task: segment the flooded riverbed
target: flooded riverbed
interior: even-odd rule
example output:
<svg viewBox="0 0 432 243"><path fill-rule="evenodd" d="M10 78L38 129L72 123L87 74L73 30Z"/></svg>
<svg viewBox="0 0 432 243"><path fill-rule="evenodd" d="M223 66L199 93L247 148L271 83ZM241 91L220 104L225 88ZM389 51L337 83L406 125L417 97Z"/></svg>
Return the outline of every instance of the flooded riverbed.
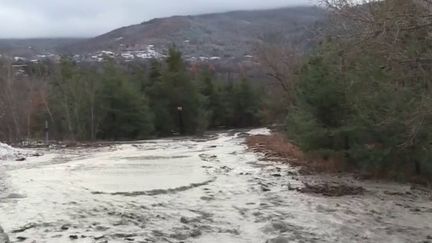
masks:
<svg viewBox="0 0 432 243"><path fill-rule="evenodd" d="M289 190L289 186L302 184L295 174L296 170L288 165L260 160L261 156L248 151L244 143L245 133L219 133L206 139L168 139L116 145L95 149L68 149L46 152L43 157L31 158L25 162L3 162L0 166L0 224L12 242L199 242L279 242L424 242L432 239L432 198L428 191L414 191L405 185L350 181L365 188L366 192L362 195L330 198L318 195L309 195ZM266 129L252 130L249 134L266 133Z"/></svg>

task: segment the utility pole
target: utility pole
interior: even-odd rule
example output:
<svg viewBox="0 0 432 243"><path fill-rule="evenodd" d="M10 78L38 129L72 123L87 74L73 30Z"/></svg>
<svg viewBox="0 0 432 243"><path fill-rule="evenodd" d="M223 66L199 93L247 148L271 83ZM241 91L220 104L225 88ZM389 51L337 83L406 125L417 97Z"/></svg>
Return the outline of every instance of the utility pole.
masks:
<svg viewBox="0 0 432 243"><path fill-rule="evenodd" d="M45 144L47 144L48 146L49 140L49 125L48 120L45 120L45 129L44 127L45 135Z"/></svg>
<svg viewBox="0 0 432 243"><path fill-rule="evenodd" d="M182 116L183 108L182 106L178 106L177 109L178 113L178 117L179 123L180 134L183 135L184 133L183 117Z"/></svg>

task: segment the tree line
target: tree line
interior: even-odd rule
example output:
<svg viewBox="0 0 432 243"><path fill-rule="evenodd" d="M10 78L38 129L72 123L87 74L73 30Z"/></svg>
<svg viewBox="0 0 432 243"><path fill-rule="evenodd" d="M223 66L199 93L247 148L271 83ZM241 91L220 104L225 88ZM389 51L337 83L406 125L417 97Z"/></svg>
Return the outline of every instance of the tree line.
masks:
<svg viewBox="0 0 432 243"><path fill-rule="evenodd" d="M63 58L60 63L49 63L27 64L22 67L25 75L19 75L11 64L4 61L1 67L2 74L0 80L2 88L0 95L0 122L4 125L0 129L0 139L8 141L19 141L25 139L43 139L47 123L51 139L64 140L91 140L100 139L107 140L140 139L161 136L201 134L208 129L249 127L259 125L263 91L246 79L234 80L220 79L215 71L209 66L203 65L193 68L185 63L180 52L174 48L170 48L168 57L164 61L154 60L146 64L141 62L117 63L112 59L101 64L76 63L67 58Z"/></svg>
<svg viewBox="0 0 432 243"><path fill-rule="evenodd" d="M289 138L309 154L317 155L325 160L336 159L343 160L346 168L360 169L402 178L408 176L423 175L432 176L432 13L432 5L430 1L405 0L363 1L332 0L323 2L329 13L329 19L325 29L321 29L320 44L308 53L300 53L290 47L279 48L278 60L267 58L263 55L267 69L284 90L283 95L283 102L278 105L285 108L285 130Z"/></svg>

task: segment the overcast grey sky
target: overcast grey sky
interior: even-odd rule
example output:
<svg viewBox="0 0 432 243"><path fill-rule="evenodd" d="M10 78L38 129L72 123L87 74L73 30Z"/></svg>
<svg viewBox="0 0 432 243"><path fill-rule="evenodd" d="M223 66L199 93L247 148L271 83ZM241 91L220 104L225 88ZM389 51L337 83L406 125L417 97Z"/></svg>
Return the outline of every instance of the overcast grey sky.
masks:
<svg viewBox="0 0 432 243"><path fill-rule="evenodd" d="M139 23L157 17L165 17L175 15L188 15L235 10L259 9L298 5L311 4L312 0L0 0L0 38L58 37L88 37L98 35L122 26Z"/></svg>

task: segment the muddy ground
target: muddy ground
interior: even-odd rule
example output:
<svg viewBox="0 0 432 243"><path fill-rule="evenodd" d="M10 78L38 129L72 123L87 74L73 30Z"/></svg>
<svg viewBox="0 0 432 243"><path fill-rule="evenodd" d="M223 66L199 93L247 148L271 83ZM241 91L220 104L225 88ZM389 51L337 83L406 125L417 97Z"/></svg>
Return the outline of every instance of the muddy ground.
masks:
<svg viewBox="0 0 432 243"><path fill-rule="evenodd" d="M44 156L32 158L22 162L10 161L0 163L0 224L5 233L0 233L0 242L8 237L11 242L211 242L267 242L271 243L296 242L432 242L432 196L429 191L402 184L355 180L351 176L299 175L298 170L285 163L266 160L264 155L251 152L244 143L246 137L252 134L269 133L264 128L246 133L228 132L220 133L205 139L166 139L120 144L94 148L43 150ZM325 195L329 189L340 193Z"/></svg>

